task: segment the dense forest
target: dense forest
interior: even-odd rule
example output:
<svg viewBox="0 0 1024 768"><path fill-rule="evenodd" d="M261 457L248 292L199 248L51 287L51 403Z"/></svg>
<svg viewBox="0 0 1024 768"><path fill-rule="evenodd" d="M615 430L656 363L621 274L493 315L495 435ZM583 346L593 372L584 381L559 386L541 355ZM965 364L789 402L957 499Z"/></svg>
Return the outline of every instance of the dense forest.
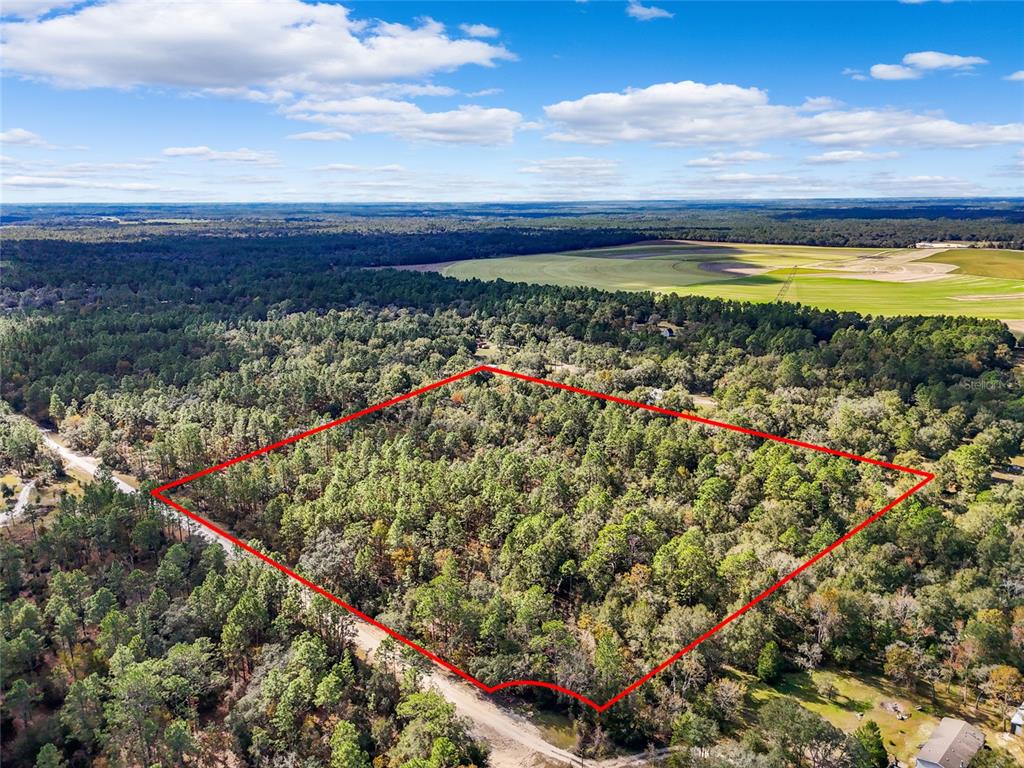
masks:
<svg viewBox="0 0 1024 768"><path fill-rule="evenodd" d="M1024 484L994 479L1024 442L1024 372L1017 340L1000 322L962 318L870 318L785 304L753 305L698 298L445 280L436 274L352 269L353 264L418 262L513 249L630 236L631 228L487 227L423 236L434 218L394 234L378 219L363 233L105 237L93 226L21 233L7 243L0 340L6 353L1 394L14 410L58 430L71 445L155 486L482 362L678 410L694 409L693 393L710 396L720 420L932 471L936 481L603 715L546 689L518 688L512 698L572 715L580 753L673 744L679 764L714 764L708 747L725 735L738 743L727 765L885 766L885 746L869 725L849 735L783 697L752 708L739 674L775 684L787 670L869 671L926 699L956 686L966 713L1024 696ZM899 473L525 383L478 375L191 484L175 492L194 508L488 683L521 677L553 681L600 701L617 692L909 486ZM461 766L486 764L486 753L443 700L418 688L417 676L365 665L353 650L349 621L307 601L282 576L184 535L171 513L100 483L72 497L28 539L4 543L4 675L4 753L17 764L84 765L101 754L116 765L207 764L229 752L249 765ZM22 431L9 425L0 437L5 464L25 476L57 471ZM977 763L1014 764L997 746ZM885 237L918 237L913 218ZM143 711L125 706L134 696L152 704Z"/></svg>

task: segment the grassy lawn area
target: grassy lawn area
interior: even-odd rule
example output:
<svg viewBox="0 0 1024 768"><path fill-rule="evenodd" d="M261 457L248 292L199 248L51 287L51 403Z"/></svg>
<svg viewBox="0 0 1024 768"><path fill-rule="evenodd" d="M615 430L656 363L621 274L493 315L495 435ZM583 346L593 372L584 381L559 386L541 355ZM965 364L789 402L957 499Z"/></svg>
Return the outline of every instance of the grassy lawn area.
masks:
<svg viewBox="0 0 1024 768"><path fill-rule="evenodd" d="M961 706L960 693L956 687L947 695L944 684L938 687L935 703L930 700L925 686L921 685L921 693L915 694L895 686L885 679L869 674L857 675L820 670L809 673L787 673L775 687L768 686L751 676L734 669L733 676L748 686L750 699L758 705L779 695L790 696L843 730L852 733L869 719L878 723L887 747L892 754L908 765L943 716L961 718L984 730L988 745L1006 750L1024 765L1024 740L1004 738L998 714L982 707L975 714L972 699L965 708ZM826 679L831 679L838 693L832 701L820 696L817 685ZM909 718L899 720L893 703Z"/></svg>
<svg viewBox="0 0 1024 768"><path fill-rule="evenodd" d="M7 506L13 507L18 494L22 487L22 481L18 476L12 473L0 476L0 484L8 489L10 494L9 499L5 502Z"/></svg>
<svg viewBox="0 0 1024 768"><path fill-rule="evenodd" d="M760 302L773 301L790 278L784 299L825 309L850 310L873 315L944 314L1024 321L1024 252L984 250L948 251L915 261L912 250L877 250L756 245L641 245L626 247L455 262L442 268L444 275L462 279L496 280L605 289L686 294ZM925 269L941 269L929 262L958 265L958 270L948 274L934 273L934 279L904 279Z"/></svg>

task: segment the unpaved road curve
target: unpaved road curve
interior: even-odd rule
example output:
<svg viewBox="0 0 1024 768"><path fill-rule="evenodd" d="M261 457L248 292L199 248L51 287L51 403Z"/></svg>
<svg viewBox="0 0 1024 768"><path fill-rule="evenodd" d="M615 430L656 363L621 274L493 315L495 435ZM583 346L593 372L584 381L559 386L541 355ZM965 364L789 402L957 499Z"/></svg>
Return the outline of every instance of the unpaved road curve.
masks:
<svg viewBox="0 0 1024 768"><path fill-rule="evenodd" d="M580 759L570 752L549 743L535 726L526 719L499 706L491 699L460 679L436 669L424 675L423 684L434 689L455 706L458 713L472 723L475 734L491 746L490 764L498 768L516 768L535 765L539 757L565 764L581 765ZM387 635L381 630L366 623L357 621L355 644L370 659ZM597 765L588 760L585 765Z"/></svg>
<svg viewBox="0 0 1024 768"><path fill-rule="evenodd" d="M8 511L0 513L0 524L5 524L13 520L22 514L27 507L31 493L34 489L35 485L35 481L31 481L23 486L12 508Z"/></svg>
<svg viewBox="0 0 1024 768"><path fill-rule="evenodd" d="M100 460L75 452L54 436L52 431L39 428L43 443L49 449L58 454L65 466L94 479L101 465ZM118 489L128 494L138 492L138 482L129 482L117 476L112 476L113 482Z"/></svg>
<svg viewBox="0 0 1024 768"><path fill-rule="evenodd" d="M71 449L51 431L39 428L44 445L58 455L67 468L85 475L90 478L95 478L101 466L101 460L79 453ZM183 516L185 526L190 533L222 546L230 556L234 556L235 548L229 540ZM140 484L136 479L122 473L112 474L112 481L118 489L127 494L138 494Z"/></svg>
<svg viewBox="0 0 1024 768"><path fill-rule="evenodd" d="M664 750L602 760L583 760L569 751L558 747L545 740L540 730L525 718L500 706L469 684L436 668L424 676L423 684L434 689L455 706L458 714L470 722L475 736L489 745L491 749L489 764L495 768L527 768L549 762L591 768L631 768L664 758L670 751ZM96 476L102 463L97 459L74 451L50 431L38 427L44 444L58 455L67 468L92 478ZM356 629L354 641L357 648L371 661L378 647L387 635L381 630L354 617ZM188 520L188 528L194 534L224 547L231 556L239 551L231 542L205 527ZM140 483L129 476L121 474L112 478L115 485L126 494L138 493ZM26 487L21 490L27 500Z"/></svg>

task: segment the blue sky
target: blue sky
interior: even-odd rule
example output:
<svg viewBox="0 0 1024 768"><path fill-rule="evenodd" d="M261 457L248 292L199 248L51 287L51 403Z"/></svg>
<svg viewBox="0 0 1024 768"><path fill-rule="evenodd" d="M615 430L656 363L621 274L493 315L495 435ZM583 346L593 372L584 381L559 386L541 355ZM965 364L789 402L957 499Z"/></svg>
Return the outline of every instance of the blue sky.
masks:
<svg viewBox="0 0 1024 768"><path fill-rule="evenodd" d="M132 0L80 3L69 0L8 0L3 21L3 201L440 201L1021 195L1024 153L1024 12L1015 3L871 2L495 2L310 4L295 0L218 1Z"/></svg>

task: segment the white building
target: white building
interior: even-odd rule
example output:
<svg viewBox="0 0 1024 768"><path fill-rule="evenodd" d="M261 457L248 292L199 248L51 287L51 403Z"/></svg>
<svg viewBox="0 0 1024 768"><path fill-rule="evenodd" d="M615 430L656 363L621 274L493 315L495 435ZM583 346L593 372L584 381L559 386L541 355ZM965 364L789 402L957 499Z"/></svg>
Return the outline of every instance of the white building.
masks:
<svg viewBox="0 0 1024 768"><path fill-rule="evenodd" d="M1024 735L1024 703L1021 703L1012 717L1010 723L1010 733L1016 736L1020 736Z"/></svg>

